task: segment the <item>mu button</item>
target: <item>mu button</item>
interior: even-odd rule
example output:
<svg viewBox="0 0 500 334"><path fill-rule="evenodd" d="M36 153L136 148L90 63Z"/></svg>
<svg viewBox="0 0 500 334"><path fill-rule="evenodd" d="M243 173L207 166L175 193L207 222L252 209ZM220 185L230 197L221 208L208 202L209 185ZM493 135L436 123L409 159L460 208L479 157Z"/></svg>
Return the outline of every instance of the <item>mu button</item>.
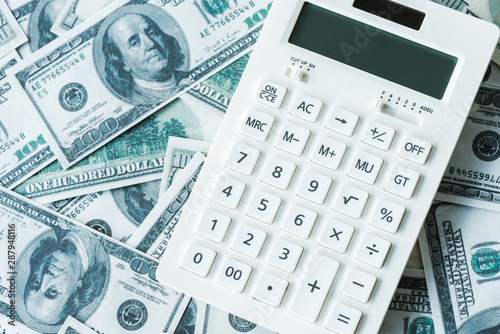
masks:
<svg viewBox="0 0 500 334"><path fill-rule="evenodd" d="M363 151L358 151L355 155L352 161L347 173L349 176L371 185L375 183L376 180L383 163L383 159L371 154L367 153Z"/></svg>

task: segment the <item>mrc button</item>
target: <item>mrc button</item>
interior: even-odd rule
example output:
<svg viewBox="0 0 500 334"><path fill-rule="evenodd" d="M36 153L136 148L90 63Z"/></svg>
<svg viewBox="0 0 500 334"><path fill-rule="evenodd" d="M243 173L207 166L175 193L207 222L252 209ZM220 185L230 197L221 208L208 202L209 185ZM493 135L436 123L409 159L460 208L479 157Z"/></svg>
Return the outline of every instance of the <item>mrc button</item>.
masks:
<svg viewBox="0 0 500 334"><path fill-rule="evenodd" d="M403 158L419 164L423 166L426 162L432 148L432 144L428 142L412 136L407 135L404 140L399 150L398 155Z"/></svg>
<svg viewBox="0 0 500 334"><path fill-rule="evenodd" d="M254 100L255 100L268 106L278 109L280 108L287 92L286 88L266 80L263 80L260 84L254 96Z"/></svg>
<svg viewBox="0 0 500 334"><path fill-rule="evenodd" d="M250 109L241 125L240 129L240 133L244 135L262 142L265 142L274 123L275 119L273 116L267 114L255 109Z"/></svg>

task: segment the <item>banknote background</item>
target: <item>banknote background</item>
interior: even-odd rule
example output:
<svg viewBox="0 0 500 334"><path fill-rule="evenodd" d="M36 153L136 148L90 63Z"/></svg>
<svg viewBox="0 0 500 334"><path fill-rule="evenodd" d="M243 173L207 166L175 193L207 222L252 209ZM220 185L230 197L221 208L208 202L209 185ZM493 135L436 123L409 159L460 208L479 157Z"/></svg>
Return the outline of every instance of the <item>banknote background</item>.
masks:
<svg viewBox="0 0 500 334"><path fill-rule="evenodd" d="M105 282L98 298L74 314L69 314L56 325L45 326L43 316L35 320L23 305L19 312L15 328L8 324L8 270L0 266L0 333L119 333L132 330L139 333L272 333L260 326L164 287L155 280L155 268L169 242L187 199L247 62L248 58L271 4L269 0L239 1L127 0L0 0L0 174L0 247L7 249L9 223L16 226L18 261L16 270L26 277L32 265L26 254L33 254L35 245L46 238L61 243L67 239L83 240L88 256L107 258ZM379 333L497 333L500 326L499 310L500 232L498 228L500 205L500 130L500 66L500 43L474 103L454 154L445 173L436 198L449 203L436 203L431 209ZM109 14L116 9L128 13L127 6L138 8L154 7L158 13L150 17L167 17L186 57L182 72L189 73L189 82L177 82L172 93L152 97L149 104L120 95L104 78L102 60L93 56L100 27L110 23ZM87 133L103 118L132 110L127 124L106 138L96 139L89 148L69 159L63 153L65 149L55 144L58 136L70 142ZM443 5L500 25L500 3L496 0L434 0ZM41 71L37 66L55 52L65 51L68 45L79 53L70 53L68 75L63 75L60 61L49 62ZM77 108L85 101L86 117L76 118L78 112L63 110L58 93L66 86L68 109ZM51 97L42 99L43 89L50 90ZM165 315L160 319L152 320L152 313ZM7 263L5 252L0 255L1 264ZM100 248L99 256L88 249ZM18 290L24 291L27 285L20 284ZM1 187L13 189L17 195Z"/></svg>

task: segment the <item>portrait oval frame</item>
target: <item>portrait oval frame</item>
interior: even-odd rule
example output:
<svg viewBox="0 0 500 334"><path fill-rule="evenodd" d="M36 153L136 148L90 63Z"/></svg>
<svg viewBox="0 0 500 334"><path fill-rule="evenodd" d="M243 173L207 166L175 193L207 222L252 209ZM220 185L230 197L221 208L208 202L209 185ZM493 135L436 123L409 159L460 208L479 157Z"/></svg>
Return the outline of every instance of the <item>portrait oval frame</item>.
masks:
<svg viewBox="0 0 500 334"><path fill-rule="evenodd" d="M156 23L163 32L175 38L179 44L181 50L185 57L183 65L175 69L188 72L190 65L190 52L187 38L176 19L165 11L155 5L147 4L134 4L126 5L115 10L105 19L100 27L98 32L94 39L93 46L93 55L94 61L99 78L110 92L119 99L124 101L129 104L134 105L142 104L134 100L124 96L117 92L113 86L108 81L106 77L105 66L105 57L103 51L103 38L110 25L114 23L119 18L128 14L138 14L146 16ZM150 104L155 104L162 101L155 101Z"/></svg>
<svg viewBox="0 0 500 334"><path fill-rule="evenodd" d="M148 195L156 195L156 197L152 197L155 206L157 203L159 198L157 196L160 190L160 186L158 180L155 180L147 182L132 185L120 188L110 189L112 197L121 213L127 217L127 219L137 227L141 225L142 221L137 221L126 209L130 207L126 204L125 195L125 189L131 187L138 188L143 191Z"/></svg>
<svg viewBox="0 0 500 334"><path fill-rule="evenodd" d="M28 25L29 46L32 53L40 49L38 46L41 36L38 27L40 20L40 14L50 2L54 1L56 0L41 0L37 5L32 13L31 13ZM67 0L65 1L71 1Z"/></svg>
<svg viewBox="0 0 500 334"><path fill-rule="evenodd" d="M16 311L26 326L36 331L43 333L57 333L64 323L53 325L42 324L32 317L26 308L24 301L24 297L25 289L30 272L29 263L29 259L33 252L44 239L49 238L53 238L58 239L54 230L50 229L35 237L22 251L18 259L16 266L17 273L16 286L17 293L16 296ZM99 297L94 299L89 305L85 306L76 314L75 318L83 323L95 312L100 305L108 288L110 277L110 262L109 257L100 243L98 242L99 251L106 255L106 280ZM70 231L77 233L89 233L92 238L97 238L90 232L79 228L75 228Z"/></svg>
<svg viewBox="0 0 500 334"><path fill-rule="evenodd" d="M500 323L500 306L485 309L474 315L468 318L458 329L458 334L462 334L477 333L481 331L495 327Z"/></svg>

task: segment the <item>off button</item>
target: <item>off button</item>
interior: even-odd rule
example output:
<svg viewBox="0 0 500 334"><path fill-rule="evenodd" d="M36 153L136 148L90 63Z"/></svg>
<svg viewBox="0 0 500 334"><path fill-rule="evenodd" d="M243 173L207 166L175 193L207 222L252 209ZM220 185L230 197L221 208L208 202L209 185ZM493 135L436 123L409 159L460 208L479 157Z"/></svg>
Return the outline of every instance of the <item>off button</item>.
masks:
<svg viewBox="0 0 500 334"><path fill-rule="evenodd" d="M406 136L406 137L401 146L399 150L398 155L403 158L411 161L421 165L425 165L433 145L428 142L412 136Z"/></svg>
<svg viewBox="0 0 500 334"><path fill-rule="evenodd" d="M263 80L259 86L254 96L254 100L255 100L268 106L278 109L280 108L287 92L287 88L276 84L266 80Z"/></svg>

